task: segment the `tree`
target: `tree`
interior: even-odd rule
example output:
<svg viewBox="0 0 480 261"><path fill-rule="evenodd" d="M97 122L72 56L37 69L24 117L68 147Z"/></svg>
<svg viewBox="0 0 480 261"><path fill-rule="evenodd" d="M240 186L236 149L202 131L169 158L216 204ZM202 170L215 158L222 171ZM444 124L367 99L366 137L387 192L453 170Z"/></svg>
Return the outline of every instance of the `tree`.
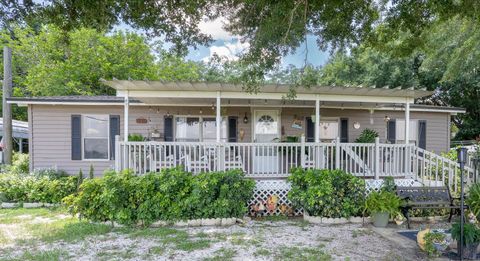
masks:
<svg viewBox="0 0 480 261"><path fill-rule="evenodd" d="M399 86L406 87L425 88L429 90L436 90L436 94L421 102L439 105L462 107L466 109L466 113L457 115L452 122L459 128L456 139L475 139L480 133L480 72L480 29L474 20L468 18L454 17L447 21L438 22L432 29L422 35L424 44L406 56L399 56L394 52L379 51L375 48L364 45L352 49L348 55L343 52L337 52L320 71L320 84L331 85L358 85L378 87L388 86L393 87ZM388 44L394 50L396 45L403 43L393 38Z"/></svg>
<svg viewBox="0 0 480 261"><path fill-rule="evenodd" d="M269 1L265 0L249 1L241 0L223 1L219 0L155 1L120 0L90 1L62 0L45 0L40 4L30 0L24 0L19 4L13 0L1 0L1 19L3 24L23 22L32 25L51 23L55 24L64 32L84 27L95 28L101 31L109 30L122 23L146 31L150 36L164 37L166 41L172 42L175 50L185 54L187 46L209 43L210 37L200 31L198 25L204 19L213 19L223 15L228 20L226 29L232 33L240 36L242 40L250 42L250 48L242 58L245 69L243 81L249 86L254 86L256 82L264 80L267 73L278 65L281 57L294 51L305 40L307 35L315 35L319 48L335 50L356 46L360 43L367 41L378 44L386 42L407 32L408 37L404 37L404 50L412 50L422 44L421 34L431 29L436 21L445 21L458 15L472 19L478 23L480 16L480 1L436 0L400 0L394 1L380 0L324 1L292 0Z"/></svg>

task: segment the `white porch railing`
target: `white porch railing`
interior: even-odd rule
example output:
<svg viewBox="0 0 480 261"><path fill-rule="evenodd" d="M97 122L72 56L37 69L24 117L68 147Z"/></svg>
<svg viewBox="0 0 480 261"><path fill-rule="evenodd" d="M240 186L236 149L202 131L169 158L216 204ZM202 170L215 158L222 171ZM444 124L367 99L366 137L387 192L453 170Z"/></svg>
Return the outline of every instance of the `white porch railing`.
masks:
<svg viewBox="0 0 480 261"><path fill-rule="evenodd" d="M291 169L295 167L329 169L340 169L358 176L369 178L379 178L390 176L397 178L413 178L428 184L448 184L453 190L457 191L459 172L459 168L457 163L433 153L421 149L412 144L380 144L377 138L376 143L341 143L337 141L330 143L308 143L304 142L296 143L227 143L205 142L122 142L117 137L115 164L116 170L130 169L139 174L157 171L163 168L182 166L186 170L194 173L234 169L242 169L247 177L256 178L280 178L288 176ZM473 169L466 167L468 183L474 178Z"/></svg>

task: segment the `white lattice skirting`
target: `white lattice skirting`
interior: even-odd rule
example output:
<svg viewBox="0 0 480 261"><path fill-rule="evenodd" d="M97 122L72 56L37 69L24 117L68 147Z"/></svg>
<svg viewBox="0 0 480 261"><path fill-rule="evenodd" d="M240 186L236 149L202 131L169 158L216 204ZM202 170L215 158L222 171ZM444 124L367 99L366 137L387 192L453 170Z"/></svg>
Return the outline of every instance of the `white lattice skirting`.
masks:
<svg viewBox="0 0 480 261"><path fill-rule="evenodd" d="M291 202L286 198L291 187L289 183L285 180L256 180L256 187L254 190L253 198L248 202L250 216L270 216L283 215L296 216L303 215L303 209L294 209ZM377 191L382 187L384 180L366 180L366 188L367 194L373 191ZM413 179L395 179L395 184L398 186L421 186L423 184Z"/></svg>

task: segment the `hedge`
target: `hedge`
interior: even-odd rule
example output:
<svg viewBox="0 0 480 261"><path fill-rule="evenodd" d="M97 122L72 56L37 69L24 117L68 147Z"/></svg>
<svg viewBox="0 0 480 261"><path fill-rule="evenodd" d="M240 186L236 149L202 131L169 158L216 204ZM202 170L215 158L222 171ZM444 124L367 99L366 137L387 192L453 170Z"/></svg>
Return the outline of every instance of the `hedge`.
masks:
<svg viewBox="0 0 480 261"><path fill-rule="evenodd" d="M288 195L289 200L293 203L294 207L302 208L312 216L318 216L332 218L346 218L354 216L361 216L364 208L365 200L365 181L341 170L330 170L308 169L294 168L288 179L291 183L291 189Z"/></svg>
<svg viewBox="0 0 480 261"><path fill-rule="evenodd" d="M76 192L77 190L77 176L59 176L47 172L45 173L19 174L5 173L0 175L0 193L2 197L0 201L15 202L29 202L52 203L61 203L63 198Z"/></svg>
<svg viewBox="0 0 480 261"><path fill-rule="evenodd" d="M73 214L78 214L82 217L92 221L112 221L122 224L133 225L141 223L147 225L158 220L183 220L205 218L215 218L242 217L247 211L247 202L252 196L255 182L249 179L245 179L243 173L239 170L234 170L222 172L212 172L193 175L178 168L164 169L159 173L151 173L141 176L137 176L128 171L118 173L108 170L102 178L88 179L81 184L79 192L64 199L65 203Z"/></svg>

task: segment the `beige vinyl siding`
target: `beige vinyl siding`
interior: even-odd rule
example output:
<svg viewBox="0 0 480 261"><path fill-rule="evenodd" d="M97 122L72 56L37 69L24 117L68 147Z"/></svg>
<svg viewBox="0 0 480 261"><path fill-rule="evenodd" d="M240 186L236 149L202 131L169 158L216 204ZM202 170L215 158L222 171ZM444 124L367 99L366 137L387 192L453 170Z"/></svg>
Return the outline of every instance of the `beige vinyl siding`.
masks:
<svg viewBox="0 0 480 261"><path fill-rule="evenodd" d="M55 167L66 171L71 174L77 174L81 168L86 175L91 164L95 167L95 175L100 175L105 169L114 168L114 161L103 161L71 160L71 115L78 114L99 114L120 115L120 132L123 137L123 105L111 106L98 106L92 105L88 106L58 105L29 105L29 123L31 134L30 150L31 156L31 169L38 169ZM163 134L164 115L199 115L215 117L215 111L210 107L184 107L130 106L129 133L137 133L147 137L156 129ZM369 110L331 109L321 108L321 117L336 118L348 118L349 142L353 142L365 127L379 132L381 140L385 140L386 126L384 118L387 114L391 119L404 118L404 111L375 111L372 116L374 123L370 125L370 114ZM411 119L427 120L427 149L437 153L449 150L450 136L449 130L450 118L449 113L429 112L411 112ZM299 136L305 133L305 118L314 114L314 108L280 108L282 136ZM238 116L238 127L237 132L238 142L252 142L252 113L256 108L242 107L229 107L222 110L222 116ZM302 129L295 129L291 126L295 117L302 121ZM140 118L148 119L146 124L138 124L136 120ZM360 124L360 129L354 129L352 124L357 120ZM246 125L243 121L246 112L249 121ZM239 133L242 129L245 135L241 141Z"/></svg>
<svg viewBox="0 0 480 261"><path fill-rule="evenodd" d="M94 166L95 175L100 175L107 169L114 168L114 161L108 160L71 160L71 115L80 114L97 114L120 115L121 128L123 126L123 106L64 106L58 105L54 106L46 105L31 105L31 113L29 121L31 121L33 127L32 132L32 159L31 164L32 169L56 168L65 171L70 174L77 174L81 168L85 176L88 175L90 165ZM123 127L120 132L123 134Z"/></svg>
<svg viewBox="0 0 480 261"><path fill-rule="evenodd" d="M353 142L365 128L373 129L378 132L381 140L385 142L386 136L386 124L384 119L387 115L392 119L404 119L405 114L401 111L375 111L371 116L373 119L373 124L370 124L370 113L368 110L334 109L321 109L321 117L332 118L348 118L348 126L349 142ZM448 151L450 144L450 117L449 113L429 112L411 112L410 117L411 120L427 120L426 146L427 150L438 153ZM313 116L315 113L314 109L302 108L293 108L285 109L282 110L282 125L285 136L299 136L305 133L306 124L305 117ZM302 129L295 129L291 127L295 117L303 121ZM356 121L360 123L360 129L354 129L352 124Z"/></svg>

